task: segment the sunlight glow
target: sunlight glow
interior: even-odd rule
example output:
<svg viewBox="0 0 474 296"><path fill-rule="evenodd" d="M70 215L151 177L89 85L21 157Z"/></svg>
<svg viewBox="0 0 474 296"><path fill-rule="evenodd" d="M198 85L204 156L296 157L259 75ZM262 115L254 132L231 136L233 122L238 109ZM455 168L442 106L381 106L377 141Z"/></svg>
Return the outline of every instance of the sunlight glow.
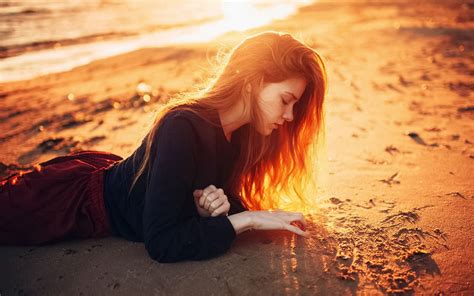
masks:
<svg viewBox="0 0 474 296"><path fill-rule="evenodd" d="M266 19L264 14L258 10L256 6L247 0L248 1L223 1L222 5L222 9L224 17L224 21L226 25L234 30L238 31L242 31L253 27L265 24L267 20Z"/></svg>
<svg viewBox="0 0 474 296"><path fill-rule="evenodd" d="M215 20L194 25L170 28L123 38L116 40L107 40L67 46L58 46L51 49L40 50L4 59L0 65L0 81L11 81L27 79L46 74L66 71L93 61L148 47L160 47L178 44L210 41L227 32L244 30L268 24L277 19L283 19L296 12L300 6L307 4L311 0L285 1L251 1L247 0L237 1L222 0L216 5L220 5L222 17Z"/></svg>

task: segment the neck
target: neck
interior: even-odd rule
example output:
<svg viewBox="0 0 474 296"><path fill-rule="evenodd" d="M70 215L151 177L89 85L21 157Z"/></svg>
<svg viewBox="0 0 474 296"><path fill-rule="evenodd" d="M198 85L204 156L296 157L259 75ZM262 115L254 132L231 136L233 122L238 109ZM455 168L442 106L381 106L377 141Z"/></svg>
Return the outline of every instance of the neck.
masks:
<svg viewBox="0 0 474 296"><path fill-rule="evenodd" d="M236 104L229 109L225 110L218 110L220 121L224 131L224 133L228 141L230 141L232 136L233 132L243 125L249 122L248 117L244 112L243 101L238 101L240 102Z"/></svg>

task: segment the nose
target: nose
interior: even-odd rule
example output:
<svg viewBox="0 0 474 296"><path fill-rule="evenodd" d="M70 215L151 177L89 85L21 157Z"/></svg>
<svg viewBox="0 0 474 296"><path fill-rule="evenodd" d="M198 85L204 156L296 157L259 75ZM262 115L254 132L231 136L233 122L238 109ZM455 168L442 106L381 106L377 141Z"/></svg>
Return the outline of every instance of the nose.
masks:
<svg viewBox="0 0 474 296"><path fill-rule="evenodd" d="M287 108L284 113L283 115L283 119L286 121L292 122L290 121L292 121L294 117L293 116L293 108Z"/></svg>

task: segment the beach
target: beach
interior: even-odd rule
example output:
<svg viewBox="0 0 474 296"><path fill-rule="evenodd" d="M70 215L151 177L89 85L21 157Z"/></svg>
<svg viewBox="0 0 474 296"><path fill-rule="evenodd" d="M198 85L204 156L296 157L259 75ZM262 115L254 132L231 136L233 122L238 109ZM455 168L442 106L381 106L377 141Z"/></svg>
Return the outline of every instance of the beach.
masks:
<svg viewBox="0 0 474 296"><path fill-rule="evenodd" d="M267 30L290 32L310 45L323 56L327 68L329 89L325 105L325 152L322 156L318 192L313 198L318 205L307 218L309 238L297 237L285 231L251 231L239 235L229 251L223 255L206 261L161 264L150 259L142 243L133 243L115 237L63 242L43 246L23 247L0 246L0 295L151 295L283 295L474 295L474 230L472 220L474 212L474 83L474 3L466 1L330 1L323 1L301 8L297 14L248 31L227 33L210 42L181 44L159 48L145 48L92 62L65 72L50 74L28 80L0 83L0 175L4 177L18 170L27 171L37 163L78 150L100 150L126 157L137 148L153 121L154 109L181 93L194 90L208 79L215 55L222 49L230 49L246 36Z"/></svg>

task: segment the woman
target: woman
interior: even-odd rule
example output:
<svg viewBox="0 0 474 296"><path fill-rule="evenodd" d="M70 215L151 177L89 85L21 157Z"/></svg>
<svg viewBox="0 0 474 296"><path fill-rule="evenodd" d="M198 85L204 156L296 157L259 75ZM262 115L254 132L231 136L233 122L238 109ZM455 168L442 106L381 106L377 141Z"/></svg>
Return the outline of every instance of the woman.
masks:
<svg viewBox="0 0 474 296"><path fill-rule="evenodd" d="M322 110L326 86L326 76L323 62L315 51L288 34L265 32L245 39L230 52L217 74L200 94L172 101L159 111L152 127L135 152L125 159L107 152L84 151L56 158L36 166L34 170L23 175L16 174L2 181L0 189L0 244L39 244L74 237L101 237L112 234L134 241L143 241L150 256L160 262L173 262L181 260L199 260L212 257L225 252L239 233L251 229L265 230L285 229L302 236L308 235L295 223L306 224L302 213L279 211L263 211L280 205L271 197L280 192L287 192L287 203L298 202L313 172L312 150L322 123Z"/></svg>

